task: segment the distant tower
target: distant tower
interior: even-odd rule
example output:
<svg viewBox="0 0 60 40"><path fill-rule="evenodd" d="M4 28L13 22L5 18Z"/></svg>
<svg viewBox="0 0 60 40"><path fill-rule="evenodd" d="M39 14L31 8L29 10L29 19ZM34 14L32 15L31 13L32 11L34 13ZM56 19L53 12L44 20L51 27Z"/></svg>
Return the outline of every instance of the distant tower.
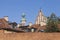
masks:
<svg viewBox="0 0 60 40"><path fill-rule="evenodd" d="M35 24L38 24L42 26L46 25L47 18L43 15L42 10L40 10L35 22Z"/></svg>
<svg viewBox="0 0 60 40"><path fill-rule="evenodd" d="M26 20L25 16L26 16L24 12L22 15L21 25L24 26L25 26L26 22Z"/></svg>

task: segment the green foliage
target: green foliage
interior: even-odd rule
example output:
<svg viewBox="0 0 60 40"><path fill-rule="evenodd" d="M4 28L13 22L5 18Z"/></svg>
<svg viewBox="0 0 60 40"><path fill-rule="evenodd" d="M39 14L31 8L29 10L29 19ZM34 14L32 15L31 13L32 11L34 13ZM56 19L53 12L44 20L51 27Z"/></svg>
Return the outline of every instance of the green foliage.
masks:
<svg viewBox="0 0 60 40"><path fill-rule="evenodd" d="M58 17L58 22L60 25L60 17Z"/></svg>
<svg viewBox="0 0 60 40"><path fill-rule="evenodd" d="M48 17L46 30L44 31L49 32L58 32L59 30L57 26L58 22L57 16L53 13L52 13L50 17Z"/></svg>

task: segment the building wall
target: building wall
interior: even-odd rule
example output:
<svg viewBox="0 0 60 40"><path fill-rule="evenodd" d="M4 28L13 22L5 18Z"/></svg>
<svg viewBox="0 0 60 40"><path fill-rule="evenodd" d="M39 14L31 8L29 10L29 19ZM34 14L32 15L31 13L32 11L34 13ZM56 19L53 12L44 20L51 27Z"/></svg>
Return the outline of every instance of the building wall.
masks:
<svg viewBox="0 0 60 40"><path fill-rule="evenodd" d="M4 30L4 33L12 33L14 32L10 31Z"/></svg>
<svg viewBox="0 0 60 40"><path fill-rule="evenodd" d="M44 22L40 22L41 27L42 26L46 25L46 23Z"/></svg>
<svg viewBox="0 0 60 40"><path fill-rule="evenodd" d="M2 30L0 30L0 33L14 33L12 31Z"/></svg>

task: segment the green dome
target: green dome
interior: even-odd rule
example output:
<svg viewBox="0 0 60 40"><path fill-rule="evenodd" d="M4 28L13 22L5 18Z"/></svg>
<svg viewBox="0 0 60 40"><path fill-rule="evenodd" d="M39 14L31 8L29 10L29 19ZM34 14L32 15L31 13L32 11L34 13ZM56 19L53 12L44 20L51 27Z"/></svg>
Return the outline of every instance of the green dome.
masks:
<svg viewBox="0 0 60 40"><path fill-rule="evenodd" d="M25 13L24 14L23 12L22 17L25 17Z"/></svg>

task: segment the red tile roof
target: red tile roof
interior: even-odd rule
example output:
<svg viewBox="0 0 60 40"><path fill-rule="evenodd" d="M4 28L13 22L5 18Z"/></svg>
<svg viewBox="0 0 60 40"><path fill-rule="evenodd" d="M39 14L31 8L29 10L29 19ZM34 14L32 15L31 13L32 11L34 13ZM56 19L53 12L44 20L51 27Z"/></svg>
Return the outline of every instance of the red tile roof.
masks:
<svg viewBox="0 0 60 40"><path fill-rule="evenodd" d="M1 18L0 21L0 28L9 28L9 24L7 22L4 18Z"/></svg>
<svg viewBox="0 0 60 40"><path fill-rule="evenodd" d="M32 28L37 28L37 30L35 31L42 30L46 29L46 25L42 26L39 25L39 24L35 24L31 26L28 28L34 27Z"/></svg>

